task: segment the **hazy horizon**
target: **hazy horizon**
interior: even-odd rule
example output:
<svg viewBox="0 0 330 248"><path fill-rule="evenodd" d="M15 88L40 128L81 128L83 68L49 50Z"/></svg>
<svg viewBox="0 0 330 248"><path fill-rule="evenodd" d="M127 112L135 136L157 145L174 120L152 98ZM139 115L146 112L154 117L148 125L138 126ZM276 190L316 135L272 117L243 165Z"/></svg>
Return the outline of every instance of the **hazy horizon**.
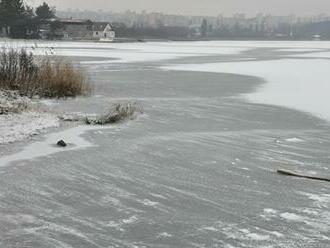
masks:
<svg viewBox="0 0 330 248"><path fill-rule="evenodd" d="M212 15L212 16L221 14L226 15L231 15L237 13L243 13L249 15L254 15L258 13L264 13L276 15L286 15L293 14L302 16L315 15L323 13L327 14L330 13L330 1L326 0L306 0L304 4L301 4L301 0L291 0L288 2L285 0L229 0L206 0L202 1L198 0L180 0L180 2L173 0L162 1L158 0L92 0L47 0L45 1L51 5L56 7L59 10L73 9L88 10L98 10L120 12L128 10L139 11L145 10L149 12L163 12L168 14L191 15ZM26 0L26 2L35 6L41 3L45 0Z"/></svg>

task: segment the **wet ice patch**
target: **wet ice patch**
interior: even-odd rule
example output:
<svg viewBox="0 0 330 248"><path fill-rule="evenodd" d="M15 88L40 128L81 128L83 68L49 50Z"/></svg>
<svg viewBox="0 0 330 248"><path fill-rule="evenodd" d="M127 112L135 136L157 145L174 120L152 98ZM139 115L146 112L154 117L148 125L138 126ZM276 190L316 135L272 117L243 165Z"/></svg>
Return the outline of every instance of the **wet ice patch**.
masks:
<svg viewBox="0 0 330 248"><path fill-rule="evenodd" d="M0 157L0 167L6 166L15 161L26 160L30 160L41 157L47 156L61 152L84 149L91 147L96 146L96 145L82 137L83 134L89 131L97 130L102 129L108 129L115 128L112 126L106 126L100 127L84 125L75 127L60 132L52 133L47 135L45 140L35 142L27 146L20 152L16 153L6 156ZM56 146L56 142L63 139L68 142L69 146L62 149Z"/></svg>

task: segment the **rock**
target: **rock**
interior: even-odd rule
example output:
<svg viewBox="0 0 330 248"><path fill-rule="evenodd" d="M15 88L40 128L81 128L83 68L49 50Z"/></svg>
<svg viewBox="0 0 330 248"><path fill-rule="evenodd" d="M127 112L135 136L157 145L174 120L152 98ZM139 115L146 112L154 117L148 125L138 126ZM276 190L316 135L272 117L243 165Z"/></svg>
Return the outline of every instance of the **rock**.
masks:
<svg viewBox="0 0 330 248"><path fill-rule="evenodd" d="M66 147L67 145L65 141L61 140L57 142L57 146L62 147Z"/></svg>

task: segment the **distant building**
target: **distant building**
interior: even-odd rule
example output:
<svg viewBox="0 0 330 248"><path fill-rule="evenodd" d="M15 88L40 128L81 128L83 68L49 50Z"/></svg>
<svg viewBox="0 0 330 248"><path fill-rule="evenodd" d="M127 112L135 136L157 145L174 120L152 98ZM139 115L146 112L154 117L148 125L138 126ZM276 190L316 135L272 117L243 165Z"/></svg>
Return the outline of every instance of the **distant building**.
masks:
<svg viewBox="0 0 330 248"><path fill-rule="evenodd" d="M61 19L53 18L55 19L50 19L43 21L39 28L39 34L42 39L76 39L74 40L81 39L92 39L92 21L88 20Z"/></svg>
<svg viewBox="0 0 330 248"><path fill-rule="evenodd" d="M93 39L96 39L102 41L106 41L110 42L114 41L115 37L115 33L112 28L110 23L102 22L95 22L92 27L93 33Z"/></svg>
<svg viewBox="0 0 330 248"><path fill-rule="evenodd" d="M112 29L110 23L94 23L90 20L76 19L61 19L56 18L52 19L46 20L39 26L39 36L43 39L53 39L76 40L99 40L103 41L112 42L115 37L115 33Z"/></svg>

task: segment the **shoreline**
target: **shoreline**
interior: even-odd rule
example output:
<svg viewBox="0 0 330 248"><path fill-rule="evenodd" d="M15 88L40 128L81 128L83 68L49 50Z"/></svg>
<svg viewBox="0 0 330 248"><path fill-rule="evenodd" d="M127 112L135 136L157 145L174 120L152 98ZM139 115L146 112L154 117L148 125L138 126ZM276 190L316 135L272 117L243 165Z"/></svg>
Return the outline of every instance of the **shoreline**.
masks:
<svg viewBox="0 0 330 248"><path fill-rule="evenodd" d="M255 41L272 42L276 41L281 42L329 42L330 39L317 40L313 39L272 39L252 37L253 38L235 38L231 37L207 38L199 38L201 39L194 38L190 39L190 38L185 39L181 38L163 38L141 37L125 37L117 38L111 42L107 42L91 39L56 39L52 40L42 39L18 39L6 37L0 37L0 41L24 41L47 42L69 42L92 43L110 44L123 43L136 43L159 42L197 42L228 41L248 41L246 42Z"/></svg>

